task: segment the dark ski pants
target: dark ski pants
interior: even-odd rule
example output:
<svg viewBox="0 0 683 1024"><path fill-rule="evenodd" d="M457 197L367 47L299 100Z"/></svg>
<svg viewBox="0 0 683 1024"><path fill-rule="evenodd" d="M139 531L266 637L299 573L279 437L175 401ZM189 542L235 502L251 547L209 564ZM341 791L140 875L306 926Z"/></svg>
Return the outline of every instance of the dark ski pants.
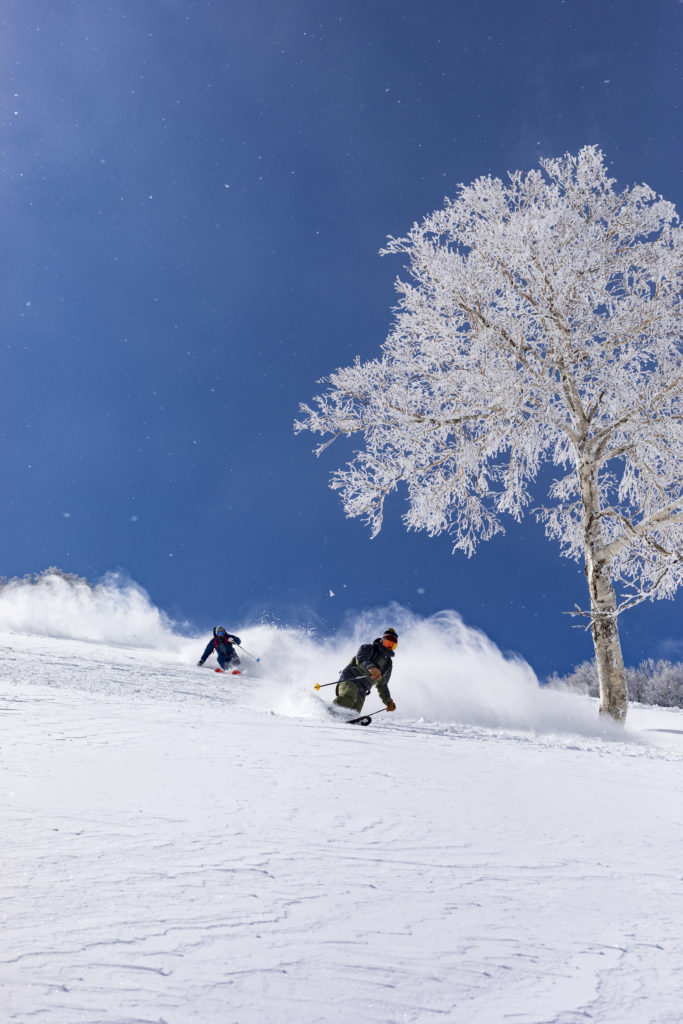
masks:
<svg viewBox="0 0 683 1024"><path fill-rule="evenodd" d="M222 654L218 652L217 657L220 669L226 670L230 666L237 667L240 663L240 657L235 653L228 659L224 658Z"/></svg>
<svg viewBox="0 0 683 1024"><path fill-rule="evenodd" d="M351 709L359 713L361 712L365 698L357 684L350 680L344 680L338 683L336 690L337 695L333 703L339 706Z"/></svg>

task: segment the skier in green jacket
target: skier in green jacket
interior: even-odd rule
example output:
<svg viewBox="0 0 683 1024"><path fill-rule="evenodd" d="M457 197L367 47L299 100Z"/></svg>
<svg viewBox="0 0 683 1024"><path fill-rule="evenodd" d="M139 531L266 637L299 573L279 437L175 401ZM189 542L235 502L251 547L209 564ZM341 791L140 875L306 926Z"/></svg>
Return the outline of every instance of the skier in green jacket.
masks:
<svg viewBox="0 0 683 1024"><path fill-rule="evenodd" d="M388 686L392 670L392 660L397 646L398 636L394 629L388 628L380 638L376 638L373 643L361 645L356 655L340 674L340 680L336 688L336 697L333 703L338 706L348 708L361 713L365 699L376 685L379 696L389 711L394 711L396 706L392 699Z"/></svg>

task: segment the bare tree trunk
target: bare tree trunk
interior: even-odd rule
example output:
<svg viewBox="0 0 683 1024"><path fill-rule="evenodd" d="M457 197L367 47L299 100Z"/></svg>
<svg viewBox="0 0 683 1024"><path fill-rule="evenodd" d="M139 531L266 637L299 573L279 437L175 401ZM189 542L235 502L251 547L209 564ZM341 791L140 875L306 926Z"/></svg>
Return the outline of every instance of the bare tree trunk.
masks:
<svg viewBox="0 0 683 1024"><path fill-rule="evenodd" d="M591 628L598 672L600 695L600 714L609 713L616 721L624 723L626 717L628 702L626 678L618 628L618 618L616 612L616 599L609 575L609 569L606 563L587 559L586 570L591 600L591 611L592 615Z"/></svg>
<svg viewBox="0 0 683 1024"><path fill-rule="evenodd" d="M609 561L601 553L604 548L599 518L599 500L596 475L591 464L582 463L579 469L584 518L584 538L586 573L590 596L591 628L597 664L600 694L600 714L609 714L617 721L623 723L626 717L628 702L626 678L619 635L616 596L611 580Z"/></svg>

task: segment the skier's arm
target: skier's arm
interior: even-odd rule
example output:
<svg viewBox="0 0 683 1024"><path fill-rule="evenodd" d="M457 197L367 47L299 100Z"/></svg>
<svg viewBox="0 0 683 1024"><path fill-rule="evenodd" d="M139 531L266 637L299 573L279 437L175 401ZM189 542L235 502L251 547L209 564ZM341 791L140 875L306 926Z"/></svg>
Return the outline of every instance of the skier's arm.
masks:
<svg viewBox="0 0 683 1024"><path fill-rule="evenodd" d="M371 680L373 679L373 674L370 669L377 667L373 664L372 659L374 652L374 646L371 644L367 644L360 647L356 656L356 663L360 670Z"/></svg>
<svg viewBox="0 0 683 1024"><path fill-rule="evenodd" d="M381 700L387 706L394 703L391 696L386 678L382 677L377 683L377 690Z"/></svg>
<svg viewBox="0 0 683 1024"><path fill-rule="evenodd" d="M237 645L238 646L242 643L238 636L227 634L226 639L228 643Z"/></svg>
<svg viewBox="0 0 683 1024"><path fill-rule="evenodd" d="M200 663L204 663L210 655L214 649L214 643L212 639L207 645L201 658Z"/></svg>
<svg viewBox="0 0 683 1024"><path fill-rule="evenodd" d="M395 706L389 690L389 682L392 674L393 666L391 660L386 667L385 671L377 685L378 694L385 705L390 710L395 710Z"/></svg>

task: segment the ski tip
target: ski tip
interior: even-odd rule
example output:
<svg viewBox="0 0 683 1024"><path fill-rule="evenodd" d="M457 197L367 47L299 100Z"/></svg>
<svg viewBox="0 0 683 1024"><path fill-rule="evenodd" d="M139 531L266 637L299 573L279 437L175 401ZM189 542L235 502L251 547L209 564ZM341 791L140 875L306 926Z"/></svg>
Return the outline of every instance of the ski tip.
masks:
<svg viewBox="0 0 683 1024"><path fill-rule="evenodd" d="M219 673L223 673L224 671L224 670L220 668L216 668L215 667L214 672Z"/></svg>

